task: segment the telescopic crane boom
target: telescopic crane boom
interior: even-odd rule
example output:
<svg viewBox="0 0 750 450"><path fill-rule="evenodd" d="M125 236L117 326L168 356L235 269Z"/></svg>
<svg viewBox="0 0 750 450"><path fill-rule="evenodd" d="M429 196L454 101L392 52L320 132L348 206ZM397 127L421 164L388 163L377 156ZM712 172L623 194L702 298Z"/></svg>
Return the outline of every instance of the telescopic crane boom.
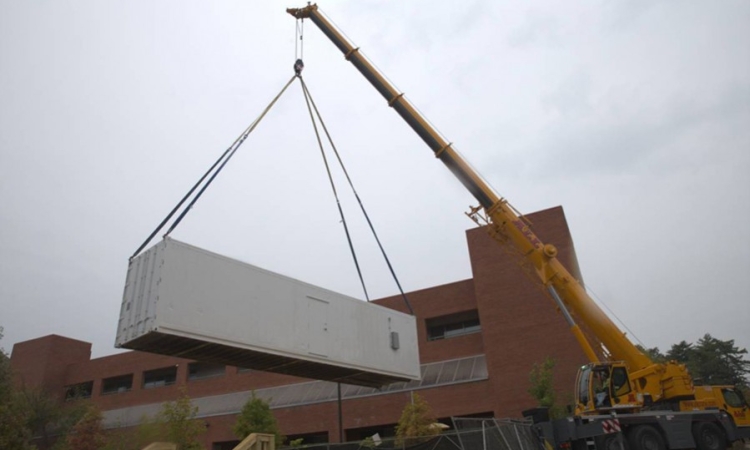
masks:
<svg viewBox="0 0 750 450"><path fill-rule="evenodd" d="M557 250L553 245L544 243L537 237L523 217L503 198L496 193L462 157L456 150L419 112L322 13L315 4L286 10L297 19L310 19L332 42L385 99L477 200L481 207L471 209L474 220L485 219L491 236L516 251L531 268L537 279L548 291L567 321L574 335L591 363L580 370L576 387L576 412L595 418L598 414L623 413L623 420L633 420L629 432L636 441L650 434L643 427L656 428L656 425L643 425L661 420L640 410L651 409L681 411L704 411L699 414L685 412L688 428L694 423L693 432L701 450L724 450L704 447L716 442L714 435L705 431L705 423L720 424L725 428L724 440L750 435L750 417L746 403L732 386L707 386L696 389L685 366L676 362L656 363L637 348L597 305L578 281L557 258ZM600 403L594 389L598 374L610 380L606 391L609 398L606 403ZM572 317L582 322L602 345L594 349ZM635 450L652 446L638 443ZM725 422L741 429L739 434Z"/></svg>
<svg viewBox="0 0 750 450"><path fill-rule="evenodd" d="M302 8L289 8L286 12L299 19L310 19L334 44L385 99L388 103L420 137L434 153L473 195L484 210L494 235L511 244L532 266L537 277L549 291L554 300L562 302L558 305L565 315L573 333L591 362L600 362L596 353L568 312L581 320L603 345L613 361L623 361L631 372L639 371L645 381L643 388L657 400L661 397L659 385L664 374L659 368L648 370L654 363L634 345L628 339L588 295L582 286L557 258L557 250L552 244L544 244L534 233L528 224L516 213L507 200L499 196L462 157L456 150L388 80L367 59L322 13L316 5L312 4ZM675 367L682 377L686 376L683 369ZM676 370L670 370L672 377ZM678 395L686 395L681 391Z"/></svg>

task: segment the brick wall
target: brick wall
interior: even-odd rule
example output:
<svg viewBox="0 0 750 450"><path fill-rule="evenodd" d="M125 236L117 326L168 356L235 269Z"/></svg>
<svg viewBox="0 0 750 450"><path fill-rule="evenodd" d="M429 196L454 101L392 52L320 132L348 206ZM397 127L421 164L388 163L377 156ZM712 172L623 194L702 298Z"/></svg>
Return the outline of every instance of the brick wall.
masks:
<svg viewBox="0 0 750 450"><path fill-rule="evenodd" d="M91 344L89 343L57 335L50 335L43 337L15 344L11 356L11 365L16 375L16 380L19 385L31 388L41 388L62 398L64 391L65 379L71 364L89 362L91 354Z"/></svg>

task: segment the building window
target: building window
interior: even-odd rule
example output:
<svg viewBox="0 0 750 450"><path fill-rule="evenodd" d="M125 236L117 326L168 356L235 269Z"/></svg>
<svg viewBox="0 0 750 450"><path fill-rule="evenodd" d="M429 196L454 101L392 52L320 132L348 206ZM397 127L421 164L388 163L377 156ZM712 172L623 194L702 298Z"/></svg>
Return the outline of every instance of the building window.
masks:
<svg viewBox="0 0 750 450"><path fill-rule="evenodd" d="M70 400L88 398L92 397L93 387L93 381L86 381L88 382L79 383L74 385L66 386L65 391L65 399L66 401Z"/></svg>
<svg viewBox="0 0 750 450"><path fill-rule="evenodd" d="M176 382L177 370L177 366L163 368L146 371L143 372L143 388L148 389L163 386L171 385Z"/></svg>
<svg viewBox="0 0 750 450"><path fill-rule="evenodd" d="M220 376L225 375L225 365L210 363L198 362L194 362L188 364L188 380L195 380Z"/></svg>
<svg viewBox="0 0 750 450"><path fill-rule="evenodd" d="M102 380L102 394L109 394L126 392L132 390L133 378L133 374L129 374L120 376L108 378Z"/></svg>
<svg viewBox="0 0 750 450"><path fill-rule="evenodd" d="M428 341L432 341L480 332L481 328L477 309L435 318L426 319L427 335Z"/></svg>

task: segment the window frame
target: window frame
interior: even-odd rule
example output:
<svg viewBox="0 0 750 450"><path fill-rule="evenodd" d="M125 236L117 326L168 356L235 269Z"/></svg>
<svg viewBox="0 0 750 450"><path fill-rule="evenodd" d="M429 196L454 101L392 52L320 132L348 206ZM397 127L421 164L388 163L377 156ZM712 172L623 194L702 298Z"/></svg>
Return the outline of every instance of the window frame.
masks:
<svg viewBox="0 0 750 450"><path fill-rule="evenodd" d="M124 393L132 391L133 389L134 374L130 373L106 378L103 377L100 391L101 395L108 395ZM108 382L113 383L117 380L124 380L129 379L129 386L125 388L123 384L123 386L119 386L115 389L107 389Z"/></svg>
<svg viewBox="0 0 750 450"><path fill-rule="evenodd" d="M195 381L214 378L224 376L226 375L227 367L228 366L221 364L210 363L196 361L188 363L188 368L187 381ZM212 372L205 375L198 376L193 374L192 368L196 366L196 365L211 366L217 367L221 366L222 368L221 372Z"/></svg>
<svg viewBox="0 0 750 450"><path fill-rule="evenodd" d="M87 399L92 397L93 393L94 381L90 380L91 381L87 381L65 386L65 401L71 401L77 399ZM83 393L83 395L79 395L79 393Z"/></svg>
<svg viewBox="0 0 750 450"><path fill-rule="evenodd" d="M146 370L142 371L142 380L141 385L142 389L153 389L173 385L177 383L177 373L178 369L177 364L173 366L167 366L159 368ZM162 375L160 374L165 374L163 383L161 379L149 381L147 378ZM173 370L173 376L170 382L169 378Z"/></svg>
<svg viewBox="0 0 750 450"><path fill-rule="evenodd" d="M462 312L429 318L425 318L426 337L428 342L437 341L478 333L482 331L481 323L477 309L462 311Z"/></svg>

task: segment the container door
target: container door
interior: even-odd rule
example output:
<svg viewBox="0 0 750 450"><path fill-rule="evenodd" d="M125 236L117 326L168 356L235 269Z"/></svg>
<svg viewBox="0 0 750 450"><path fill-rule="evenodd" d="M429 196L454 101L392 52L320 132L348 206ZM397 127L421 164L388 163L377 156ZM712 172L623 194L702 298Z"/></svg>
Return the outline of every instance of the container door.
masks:
<svg viewBox="0 0 750 450"><path fill-rule="evenodd" d="M328 343L329 339L328 326L328 309L329 303L325 301L310 297L308 297L308 350L310 354L327 357L328 355Z"/></svg>

